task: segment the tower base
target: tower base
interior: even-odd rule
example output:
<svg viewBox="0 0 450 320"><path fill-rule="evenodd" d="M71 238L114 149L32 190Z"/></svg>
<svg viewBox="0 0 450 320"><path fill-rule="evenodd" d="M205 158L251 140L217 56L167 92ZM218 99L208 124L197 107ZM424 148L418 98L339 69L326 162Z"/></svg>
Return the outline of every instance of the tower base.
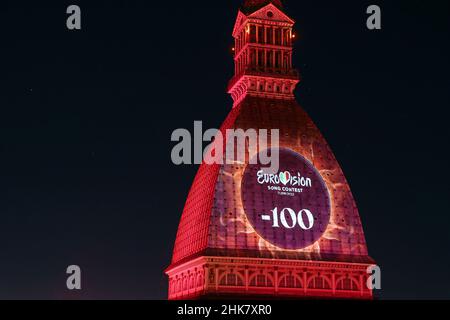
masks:
<svg viewBox="0 0 450 320"><path fill-rule="evenodd" d="M297 298L364 299L369 300L373 298L372 290L367 287L366 283L368 278L367 269L371 264L317 261L219 257L202 256L171 268L165 271L169 278L169 300L204 299L218 297L247 298L269 298L273 299L282 298Z"/></svg>

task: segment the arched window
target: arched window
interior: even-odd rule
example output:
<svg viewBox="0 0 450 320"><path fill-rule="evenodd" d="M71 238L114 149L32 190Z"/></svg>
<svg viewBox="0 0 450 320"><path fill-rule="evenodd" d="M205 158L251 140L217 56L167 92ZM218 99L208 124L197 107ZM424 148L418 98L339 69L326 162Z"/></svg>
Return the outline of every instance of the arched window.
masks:
<svg viewBox="0 0 450 320"><path fill-rule="evenodd" d="M277 28L275 30L275 44L277 45L281 45L282 33L281 29Z"/></svg>
<svg viewBox="0 0 450 320"><path fill-rule="evenodd" d="M197 276L197 287L202 287L204 283L203 282L203 278L202 274L199 273Z"/></svg>
<svg viewBox="0 0 450 320"><path fill-rule="evenodd" d="M258 66L260 67L264 67L265 57L265 52L262 50L258 50Z"/></svg>
<svg viewBox="0 0 450 320"><path fill-rule="evenodd" d="M251 25L250 28L250 42L252 43L256 43L256 27L255 25Z"/></svg>
<svg viewBox="0 0 450 320"><path fill-rule="evenodd" d="M258 26L258 43L264 44L263 43L265 42L264 35L265 37L265 32L264 27L260 26Z"/></svg>
<svg viewBox="0 0 450 320"><path fill-rule="evenodd" d="M252 67L256 67L256 51L255 49L251 49L250 54L251 65Z"/></svg>
<svg viewBox="0 0 450 320"><path fill-rule="evenodd" d="M308 288L311 289L331 289L331 286L329 280L322 276L316 276L309 280L308 284Z"/></svg>
<svg viewBox="0 0 450 320"><path fill-rule="evenodd" d="M250 286L255 287L271 287L273 286L273 282L271 278L268 276L264 274L256 274L258 275L254 275L250 280Z"/></svg>
<svg viewBox="0 0 450 320"><path fill-rule="evenodd" d="M244 282L241 276L235 273L226 273L220 280L220 285L227 286L243 286L244 284Z"/></svg>
<svg viewBox="0 0 450 320"><path fill-rule="evenodd" d="M266 58L267 60L266 66L270 68L274 67L273 66L273 51L268 51L267 54Z"/></svg>
<svg viewBox="0 0 450 320"><path fill-rule="evenodd" d="M346 278L341 278L341 279L337 281L336 288L337 290L354 291L359 291L359 286L357 281L352 278L348 277L344 277Z"/></svg>
<svg viewBox="0 0 450 320"><path fill-rule="evenodd" d="M280 51L276 51L275 62L275 68L280 69L281 67L281 53Z"/></svg>
<svg viewBox="0 0 450 320"><path fill-rule="evenodd" d="M284 288L302 288L302 284L300 279L298 276L292 275L286 275L282 277L279 284L279 287Z"/></svg>
<svg viewBox="0 0 450 320"><path fill-rule="evenodd" d="M268 28L267 29L267 43L269 44L273 44L273 37L274 39L273 29L274 28L270 27Z"/></svg>

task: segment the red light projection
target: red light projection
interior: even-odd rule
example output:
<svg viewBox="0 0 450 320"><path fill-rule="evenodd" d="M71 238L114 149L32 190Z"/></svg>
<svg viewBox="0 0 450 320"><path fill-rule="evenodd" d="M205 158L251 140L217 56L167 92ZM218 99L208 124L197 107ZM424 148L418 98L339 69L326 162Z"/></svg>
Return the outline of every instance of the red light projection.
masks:
<svg viewBox="0 0 450 320"><path fill-rule="evenodd" d="M290 164L279 170L290 171L291 175L298 174L297 169L306 169L314 187L322 185L325 187L308 191L310 203L322 211L325 218L329 205L329 223L321 222L320 229L312 237L306 238L302 245L302 241L282 245L262 236L258 231L251 217L264 212L266 214L277 206L279 215L281 209L292 207L298 215L299 210L308 208L300 205L301 197L297 196L290 200L283 200L288 204L275 205L267 194L258 195L260 202L255 201L253 205L244 201L246 193L253 190L241 190L245 183L244 175L248 164L236 163L221 166L216 182L208 235L208 248L214 248L218 252L230 252L234 251L250 256L278 258L337 259L345 261L367 261L368 255L365 240L357 208L344 175L326 142L315 125L301 107L293 100L289 101L264 99L257 97L248 97L238 107L239 112L233 128L250 129L278 128L280 132L280 145L290 156L285 156ZM257 155L248 150L251 158ZM280 157L281 165L283 165L283 156ZM318 237L320 230L324 232ZM291 157L298 160L290 160Z"/></svg>
<svg viewBox="0 0 450 320"><path fill-rule="evenodd" d="M243 207L246 217L257 234L263 239L278 248L291 250L302 249L315 243L324 233L328 227L330 219L330 199L325 183L315 168L305 159L291 150L282 148L278 152L280 159L279 165L280 169L277 173L266 173L263 165L259 164L254 165L250 164L245 169L241 187Z"/></svg>

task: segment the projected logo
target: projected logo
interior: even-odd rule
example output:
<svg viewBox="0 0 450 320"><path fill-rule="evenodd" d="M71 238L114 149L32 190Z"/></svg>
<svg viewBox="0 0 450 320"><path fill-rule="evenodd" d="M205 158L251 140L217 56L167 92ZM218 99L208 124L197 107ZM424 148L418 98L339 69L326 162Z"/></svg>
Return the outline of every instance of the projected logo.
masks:
<svg viewBox="0 0 450 320"><path fill-rule="evenodd" d="M326 185L318 171L302 156L288 149L282 148L279 151L280 161L278 174L266 173L264 166L259 163L254 165L250 164L245 168L242 184L242 197L245 214L256 232L266 241L279 248L289 250L299 250L314 244L325 232L330 221L330 198Z"/></svg>

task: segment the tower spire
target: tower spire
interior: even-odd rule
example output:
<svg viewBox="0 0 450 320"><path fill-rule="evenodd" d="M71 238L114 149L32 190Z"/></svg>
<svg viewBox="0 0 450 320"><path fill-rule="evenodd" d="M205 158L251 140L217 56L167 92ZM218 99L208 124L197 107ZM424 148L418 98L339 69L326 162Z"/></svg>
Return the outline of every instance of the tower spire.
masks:
<svg viewBox="0 0 450 320"><path fill-rule="evenodd" d="M369 256L357 207L346 179L329 146L317 127L296 101L293 92L300 79L292 64L292 28L295 22L279 8L280 1L246 0L245 4L254 11L239 11L233 33L235 40L235 75L228 87L235 104L220 129L222 134L231 130L235 135L225 135L211 150L227 159L223 164L202 162L188 196L179 225L171 264L166 270L169 280L169 299L268 298L302 298L373 299L372 289L367 284L370 276L366 270L375 263ZM278 174L267 171L260 159L267 159L270 153L270 163L277 162ZM243 160L228 152L229 146L247 156ZM278 131L274 141L273 128Z"/></svg>

